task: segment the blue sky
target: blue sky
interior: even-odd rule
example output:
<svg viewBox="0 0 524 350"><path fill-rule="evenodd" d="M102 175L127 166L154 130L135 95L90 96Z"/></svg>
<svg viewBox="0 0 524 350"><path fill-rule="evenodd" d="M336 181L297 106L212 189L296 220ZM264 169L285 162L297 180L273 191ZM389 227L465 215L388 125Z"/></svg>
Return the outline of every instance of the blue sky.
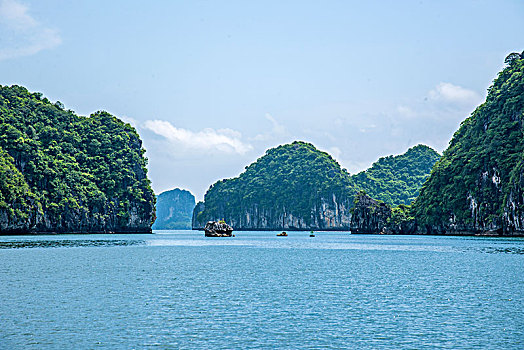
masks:
<svg viewBox="0 0 524 350"><path fill-rule="evenodd" d="M268 148L295 140L305 140L330 153L352 173L364 169L381 156L402 153L410 146L423 143L442 151L460 123L484 99L486 90L502 66L507 53L523 50L524 1L114 1L38 1L0 0L0 85L18 84L40 92L82 115L104 109L133 124L140 133L147 151L151 179L156 192L178 187L189 189L199 200L215 180L237 175Z"/></svg>

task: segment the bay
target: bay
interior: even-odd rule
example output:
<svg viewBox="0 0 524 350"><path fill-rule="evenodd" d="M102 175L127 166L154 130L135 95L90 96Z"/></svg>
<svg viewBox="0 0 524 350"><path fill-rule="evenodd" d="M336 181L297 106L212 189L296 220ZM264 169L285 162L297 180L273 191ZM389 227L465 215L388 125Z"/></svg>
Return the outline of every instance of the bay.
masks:
<svg viewBox="0 0 524 350"><path fill-rule="evenodd" d="M313 239L308 232L288 232L289 237L276 237L277 232L236 232L233 238L205 238L200 231L157 231L152 235L120 235L0 236L0 349L181 349L269 349L413 348L475 349L482 348L522 349L524 342L524 238L354 235L341 232L317 232Z"/></svg>

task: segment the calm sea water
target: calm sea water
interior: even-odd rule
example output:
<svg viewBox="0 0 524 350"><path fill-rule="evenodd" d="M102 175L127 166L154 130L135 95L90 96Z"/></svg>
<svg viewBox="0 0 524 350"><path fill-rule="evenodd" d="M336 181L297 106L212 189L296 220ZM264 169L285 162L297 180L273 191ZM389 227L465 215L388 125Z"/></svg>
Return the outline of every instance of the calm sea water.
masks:
<svg viewBox="0 0 524 350"><path fill-rule="evenodd" d="M347 233L317 233L313 239L305 232L291 232L288 237L276 237L276 232L236 232L235 238L204 238L202 233L187 231L158 231L156 235L81 235L0 237L0 349L140 349L147 348L168 349L191 348L199 349L304 348L313 349L370 348L524 349L524 239L459 237L351 235Z"/></svg>

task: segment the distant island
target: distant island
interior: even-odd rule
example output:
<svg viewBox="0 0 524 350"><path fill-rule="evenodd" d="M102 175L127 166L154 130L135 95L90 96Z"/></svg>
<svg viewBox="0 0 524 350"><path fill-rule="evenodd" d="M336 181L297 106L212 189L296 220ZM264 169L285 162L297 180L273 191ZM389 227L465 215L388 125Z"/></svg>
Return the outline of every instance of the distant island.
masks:
<svg viewBox="0 0 524 350"><path fill-rule="evenodd" d="M247 167L245 172L236 178L223 180L212 185L206 194L203 202L198 203L193 214L193 228L200 229L208 222L223 219L237 230L349 230L355 194L364 189L379 194L391 204L404 203L417 196L420 187L429 174L433 165L440 157L437 152L426 146L420 145L412 148L402 155L382 158L368 170L352 176L344 169L328 154L317 149L310 143L297 141L290 144L284 145L268 150L265 155Z"/></svg>
<svg viewBox="0 0 524 350"><path fill-rule="evenodd" d="M507 55L506 65L489 89L487 99L461 125L442 156L427 146L420 145L412 148L402 155L382 158L366 171L351 176L329 155L304 142L296 142L271 149L237 177L219 181L209 188L203 202L198 203L193 213L192 227L199 229L209 220L224 219L238 230L350 230L354 233L482 235L524 235L524 52Z"/></svg>
<svg viewBox="0 0 524 350"><path fill-rule="evenodd" d="M116 233L131 232L144 233L151 232L155 209L155 198L147 176L146 161L141 140L135 129L107 112L97 112L88 117L79 116L69 110L65 110L60 102L52 103L40 93L31 93L22 86L0 86L0 234L37 233Z"/></svg>
<svg viewBox="0 0 524 350"><path fill-rule="evenodd" d="M211 186L205 195L204 202L197 203L193 216L193 228L203 228L208 221L218 221L222 219L236 230L324 229L349 229L350 219L349 209L353 200L354 188L350 177L330 155L315 148L312 144L304 142L294 142L268 150L265 155L249 166L239 177L219 181Z"/></svg>
<svg viewBox="0 0 524 350"><path fill-rule="evenodd" d="M195 206L195 197L189 191L176 188L175 189L163 192L157 197L156 206L156 220L151 229L158 230L181 229L191 229L192 212Z"/></svg>

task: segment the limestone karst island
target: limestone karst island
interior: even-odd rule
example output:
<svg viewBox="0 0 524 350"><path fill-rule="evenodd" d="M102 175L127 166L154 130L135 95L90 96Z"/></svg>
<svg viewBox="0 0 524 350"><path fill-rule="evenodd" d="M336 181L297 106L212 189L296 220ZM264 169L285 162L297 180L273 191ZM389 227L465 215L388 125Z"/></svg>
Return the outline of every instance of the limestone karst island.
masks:
<svg viewBox="0 0 524 350"><path fill-rule="evenodd" d="M178 189L160 194L156 201L147 176L146 161L141 140L135 129L107 112L97 112L88 117L79 116L63 107L60 102L53 103L39 93L32 93L20 86L1 86L0 91L0 233L5 234L30 233L152 233L151 225L157 229L203 229L209 221L223 221L237 230L337 230L358 233L501 235L524 235L524 157L523 121L524 117L524 53L511 53L505 60L506 66L495 79L484 102L460 125L442 156L427 146L419 145L409 149L402 155L382 157L366 170L351 176L329 153L320 151L311 143L299 141L272 148L237 177L218 181L209 188L202 202L195 204L192 193Z"/></svg>
<svg viewBox="0 0 524 350"><path fill-rule="evenodd" d="M128 232L149 233L155 217L155 197L148 178L142 142L135 129L107 112L98 112L88 117L79 116L69 110L65 110L59 102L53 103L39 93L32 93L20 86L0 86L0 210L0 232L4 234L31 233L121 233Z"/></svg>

